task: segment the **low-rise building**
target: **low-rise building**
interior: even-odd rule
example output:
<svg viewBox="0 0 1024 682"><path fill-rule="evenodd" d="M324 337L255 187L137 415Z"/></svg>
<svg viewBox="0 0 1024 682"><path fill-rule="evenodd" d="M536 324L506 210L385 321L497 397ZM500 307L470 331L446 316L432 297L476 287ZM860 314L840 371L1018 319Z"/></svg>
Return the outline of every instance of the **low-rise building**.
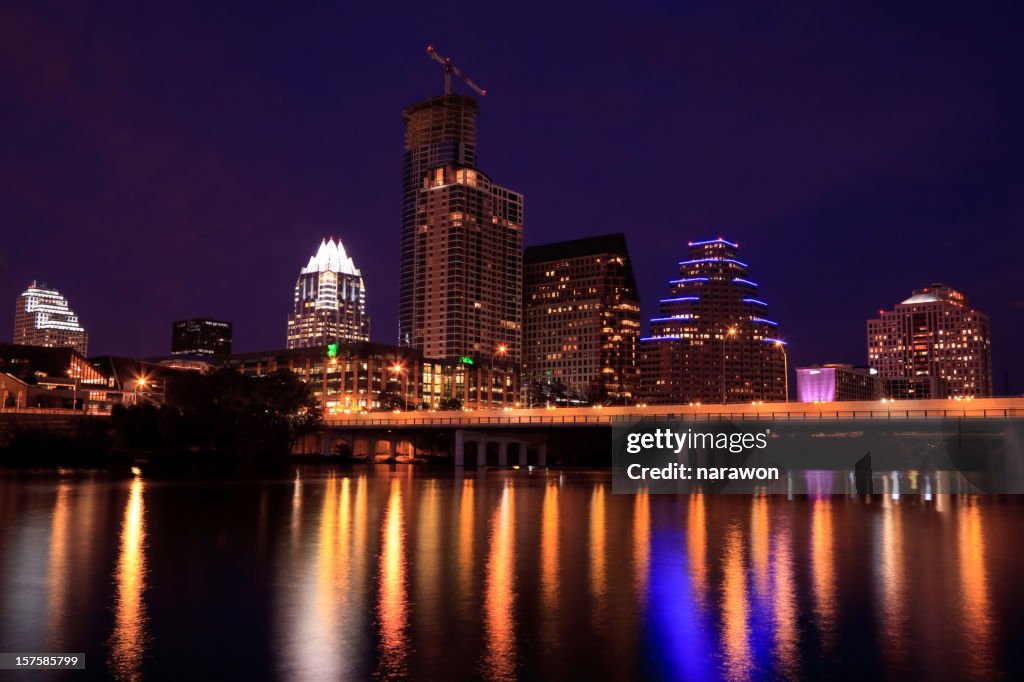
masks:
<svg viewBox="0 0 1024 682"><path fill-rule="evenodd" d="M796 369L797 381L797 396L799 402L867 401L880 399L882 395L882 382L875 369L863 367L857 367L847 364L826 364L800 368Z"/></svg>
<svg viewBox="0 0 1024 682"><path fill-rule="evenodd" d="M310 385L313 394L328 412L365 411L384 409L396 404L404 405L409 409L443 409L457 405L466 408L513 406L518 399L519 383L518 367L513 361L495 359L483 361L468 356L452 360L424 359L419 351L414 348L367 342L329 344L323 347L287 349L236 354L225 359L222 365L251 376L263 376L282 369L294 372Z"/></svg>

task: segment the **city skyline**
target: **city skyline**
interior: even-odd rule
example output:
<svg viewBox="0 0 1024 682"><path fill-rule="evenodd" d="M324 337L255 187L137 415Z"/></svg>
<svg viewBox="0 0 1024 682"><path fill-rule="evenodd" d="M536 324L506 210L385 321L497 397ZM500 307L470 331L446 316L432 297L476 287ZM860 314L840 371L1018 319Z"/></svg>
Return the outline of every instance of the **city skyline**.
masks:
<svg viewBox="0 0 1024 682"><path fill-rule="evenodd" d="M587 19L598 35L626 40L618 56L636 67L662 55L666 66L626 82L608 75L609 58L586 49L586 60L556 48L553 35L536 28L526 32L552 51L555 64L529 97L523 88L537 84L536 58L466 37L458 30L481 19L472 15L424 36L404 25L372 54L383 60L374 73L395 73L394 79L376 83L358 98L326 93L322 109L288 86L290 75L264 74L242 89L239 104L250 108L264 86L296 94L293 107L274 108L231 132L215 121L213 137L197 124L191 107L174 104L135 82L138 73L109 70L82 74L101 93L116 96L127 82L145 113L158 103L169 105L159 116L124 122L89 99L75 99L85 87L28 44L85 31L69 18L46 23L26 10L21 11L25 42L13 45L31 75L49 74L49 80L4 71L2 85L12 96L21 129L9 165L12 238L5 241L0 285L10 298L32 278L58 279L90 333L95 352L142 356L162 354L168 321L201 313L234 321L239 351L280 346L280 299L312 240L341 232L366 273L376 342L394 343L397 337L397 254L389 244L398 234L397 172L402 105L440 91L441 77L421 49L433 40L488 89L479 124L486 143L480 164L530 198L523 242L528 246L622 229L630 240L645 321L671 268L657 254L679 251L686 240L726 233L757 256L759 279L785 327L794 365L827 362L864 363L864 321L908 291L941 280L963 292L992 318L994 392L1004 392L1003 371L1012 372L1011 392L1021 392L1024 362L1010 351L1024 330L1013 256L1020 243L1010 189L1019 181L1009 161L1012 144L993 150L990 135L1006 135L1013 103L981 93L964 74L1004 68L987 42L1000 25L982 12L967 23L938 9L911 39L913 50L881 36L880 53L865 64L852 56L858 27L870 23L866 13L854 12L847 27L823 10L814 16L839 32L831 50L800 34L795 16L777 20L794 38L794 52L774 53L759 67L724 54L706 37L723 30L727 47L754 33L752 27L723 27L716 9L691 17L665 16L665 30L694 38L691 48L677 48L658 32L644 47L630 32L630 21ZM685 95L663 90L665 110L687 123L669 138L666 116L657 110L642 130L637 112L617 102L645 95L684 65ZM97 28L113 37L104 65L123 54L164 75L171 62L148 53L113 24ZM253 298L209 309L200 294L242 277ZM225 75L222 63L214 58L210 77L186 91L197 105L210 101ZM309 73L317 83L350 82L351 73L332 73L348 54L341 50ZM249 159L253 131L290 130L290 150L270 141ZM82 127L103 144L83 149L79 128L68 128L60 104L74 100ZM90 177L62 203L50 199L76 168ZM337 162L350 145L376 150L358 169ZM756 87L758 77L777 68L793 75L788 87ZM810 129L800 106L814 93L828 104ZM748 102L735 101L715 76L751 86ZM951 89L960 109L937 111L927 103ZM256 252L239 237L250 231L278 246ZM741 109L775 115L742 124L727 114ZM648 166L639 185L627 164L638 157ZM255 25L290 47L266 16ZM723 58L717 68L693 62L694 55ZM857 101L818 78L825 70ZM179 173L178 164L206 159L194 166L198 176ZM953 45L943 39L959 21L962 31ZM53 142L41 150L31 142L52 133ZM11 338L10 320L0 320L0 337ZM314 30L310 40L322 54L324 37ZM309 64L306 54L291 55L291 66ZM126 122L127 143L110 135ZM202 250L188 240L210 232ZM244 260L261 273L245 279ZM187 12L167 24L191 25ZM199 39L200 55L213 46ZM172 235L156 249L156 236ZM872 88L851 87L867 78Z"/></svg>

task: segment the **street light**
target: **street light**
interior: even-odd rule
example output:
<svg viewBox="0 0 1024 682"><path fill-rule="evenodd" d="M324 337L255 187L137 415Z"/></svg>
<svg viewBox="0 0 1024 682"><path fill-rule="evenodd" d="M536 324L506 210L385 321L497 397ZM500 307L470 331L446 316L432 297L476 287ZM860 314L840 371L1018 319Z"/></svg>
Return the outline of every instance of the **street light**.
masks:
<svg viewBox="0 0 1024 682"><path fill-rule="evenodd" d="M408 410L408 374L405 367L396 361L391 367L391 371L397 375L401 375L404 381L403 400L403 407Z"/></svg>
<svg viewBox="0 0 1024 682"><path fill-rule="evenodd" d="M785 393L785 402L788 402L789 397L788 388L788 357L785 350L785 344L780 340L776 340L774 345L781 350L784 361L784 371Z"/></svg>
<svg viewBox="0 0 1024 682"><path fill-rule="evenodd" d="M147 383L147 379L145 375L141 375L137 377L135 389L135 403L138 404L139 389L141 388L145 390Z"/></svg>
<svg viewBox="0 0 1024 682"><path fill-rule="evenodd" d="M504 343L497 347L495 352L491 357L491 361L488 396L488 403L489 405L493 404L493 390L494 368L494 360L495 356L500 355L503 357L507 355L507 347ZM504 382L502 382L502 405L505 405L505 391Z"/></svg>
<svg viewBox="0 0 1024 682"><path fill-rule="evenodd" d="M737 333L737 328L732 325L722 337L722 348L721 373L722 377L721 382L722 405L726 405L726 372L725 368L726 352L726 341L728 337L734 337Z"/></svg>

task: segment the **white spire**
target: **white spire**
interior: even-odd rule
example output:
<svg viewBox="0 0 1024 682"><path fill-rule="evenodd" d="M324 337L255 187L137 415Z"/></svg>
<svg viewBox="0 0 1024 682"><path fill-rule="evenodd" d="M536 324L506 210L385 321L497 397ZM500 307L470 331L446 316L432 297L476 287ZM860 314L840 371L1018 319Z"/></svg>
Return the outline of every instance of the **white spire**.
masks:
<svg viewBox="0 0 1024 682"><path fill-rule="evenodd" d="M332 236L331 240L324 239L315 255L311 257L308 263L302 270L302 274L328 271L357 276L361 276L360 271L355 267L353 259L348 256L340 240L336 243Z"/></svg>

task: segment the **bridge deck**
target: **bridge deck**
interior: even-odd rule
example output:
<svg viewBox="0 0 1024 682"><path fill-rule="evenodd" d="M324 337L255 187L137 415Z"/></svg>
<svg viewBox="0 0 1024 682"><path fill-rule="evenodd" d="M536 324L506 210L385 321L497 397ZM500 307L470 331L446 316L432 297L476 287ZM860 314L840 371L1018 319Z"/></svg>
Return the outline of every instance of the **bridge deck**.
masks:
<svg viewBox="0 0 1024 682"><path fill-rule="evenodd" d="M988 398L965 401L947 400L844 402L816 404L808 403L781 403L713 405L675 405L585 408L481 410L454 412L418 411L414 412L331 415L325 421L326 427L351 429L384 427L405 428L466 428L496 426L511 427L557 426L562 427L608 426L648 420L731 420L735 421L804 420L870 420L976 418L993 419L1024 418L1024 398Z"/></svg>

